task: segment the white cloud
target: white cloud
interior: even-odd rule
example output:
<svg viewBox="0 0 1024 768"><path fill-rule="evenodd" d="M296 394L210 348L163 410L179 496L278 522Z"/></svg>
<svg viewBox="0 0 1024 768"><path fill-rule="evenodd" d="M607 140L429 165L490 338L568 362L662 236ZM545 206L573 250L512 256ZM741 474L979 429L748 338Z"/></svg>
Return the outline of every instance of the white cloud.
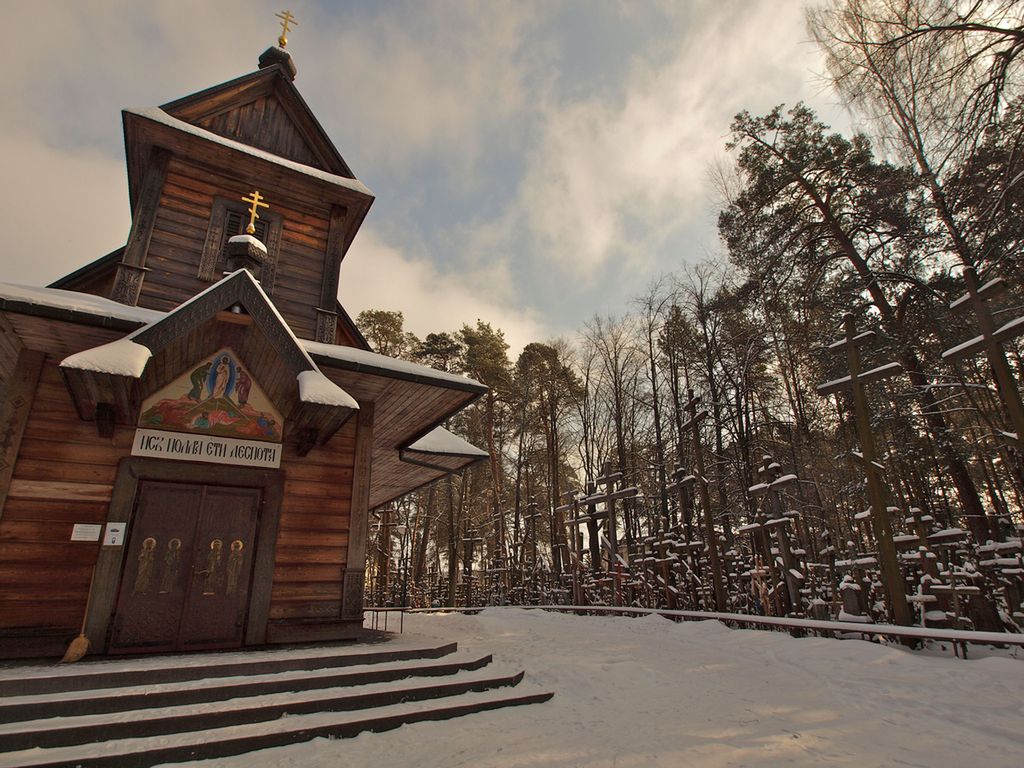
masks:
<svg viewBox="0 0 1024 768"><path fill-rule="evenodd" d="M130 225L124 166L120 161L88 148L56 150L35 137L0 135L5 161L4 183L0 187L0 210L5 212L4 244L0 257L0 281L33 284L47 282L70 272L124 244Z"/></svg>
<svg viewBox="0 0 1024 768"><path fill-rule="evenodd" d="M541 63L524 55L533 10L526 4L433 2L410 4L398 14L381 15L354 24L345 17L325 18L326 29L313 31L316 49L325 51L336 80L324 115L347 129L347 139L377 169L401 173L412 161L441 160L450 169L463 173L471 169L487 139L528 105L527 74Z"/></svg>
<svg viewBox="0 0 1024 768"><path fill-rule="evenodd" d="M530 237L527 247L538 273L549 271L552 263L586 285L612 257L623 258L635 268L651 270L656 259L653 255L669 233L691 229L708 216L708 167L714 158L722 155L732 116L740 110L763 111L782 101L790 102L816 97L807 88L808 71L818 63L817 52L802 43L805 35L800 8L797 4L728 2L708 4L699 16L680 8L676 44L637 49L624 91L613 86L587 99L544 104L540 137L526 159L528 168L513 207L504 214L519 224L503 228L517 238Z"/></svg>
<svg viewBox="0 0 1024 768"><path fill-rule="evenodd" d="M510 354L515 355L527 344L548 335L535 313L509 303L490 300L474 286L481 279L472 273L446 274L441 272L428 260L414 257L385 242L369 227L363 227L342 266L339 295L344 306L353 317L365 309L397 310L403 313L406 329L421 337L431 332L455 331L465 324L473 325L479 318L502 330L511 348Z"/></svg>

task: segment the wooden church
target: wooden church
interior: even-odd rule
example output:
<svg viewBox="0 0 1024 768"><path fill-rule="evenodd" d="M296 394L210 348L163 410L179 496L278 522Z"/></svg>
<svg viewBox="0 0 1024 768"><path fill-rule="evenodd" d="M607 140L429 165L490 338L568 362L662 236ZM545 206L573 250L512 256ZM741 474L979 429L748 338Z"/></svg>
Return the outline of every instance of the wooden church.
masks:
<svg viewBox="0 0 1024 768"><path fill-rule="evenodd" d="M352 637L361 628L368 511L486 456L439 425L486 391L477 381L373 353L337 299L340 266L374 198L356 178L295 87L296 68L282 40L260 57L258 71L164 105L122 112L132 224L125 246L40 289L0 284L0 657L61 655L83 627L92 653L111 654L240 647Z"/></svg>

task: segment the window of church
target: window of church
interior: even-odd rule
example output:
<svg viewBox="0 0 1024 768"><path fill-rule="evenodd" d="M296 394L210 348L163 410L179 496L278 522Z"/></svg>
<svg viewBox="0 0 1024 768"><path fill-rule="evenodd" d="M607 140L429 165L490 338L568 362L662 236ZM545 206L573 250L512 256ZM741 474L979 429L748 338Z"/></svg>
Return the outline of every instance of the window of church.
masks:
<svg viewBox="0 0 1024 768"><path fill-rule="evenodd" d="M199 268L198 275L201 279L214 282L223 276L227 243L232 236L244 234L250 216L244 203L220 197L215 199ZM282 218L273 212L265 211L255 223L255 236L267 247L267 258L258 277L264 290L268 295L272 294L281 236Z"/></svg>

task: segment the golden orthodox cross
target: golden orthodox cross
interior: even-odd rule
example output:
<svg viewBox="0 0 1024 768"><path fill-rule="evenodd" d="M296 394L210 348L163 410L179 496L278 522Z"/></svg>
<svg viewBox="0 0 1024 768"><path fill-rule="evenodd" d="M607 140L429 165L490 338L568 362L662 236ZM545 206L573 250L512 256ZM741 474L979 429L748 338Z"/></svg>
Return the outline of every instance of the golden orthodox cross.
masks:
<svg viewBox="0 0 1024 768"><path fill-rule="evenodd" d="M246 229L246 233L250 235L255 234L255 221L260 218L258 211L259 208L269 208L269 204L261 201L264 199L258 191L254 190L249 197L242 197L241 200L251 204L248 210L250 215L249 223Z"/></svg>
<svg viewBox="0 0 1024 768"><path fill-rule="evenodd" d="M287 38L286 36L291 26L297 26L297 22L290 10L286 10L274 15L281 20L282 32L278 40L280 47L284 48L287 44Z"/></svg>

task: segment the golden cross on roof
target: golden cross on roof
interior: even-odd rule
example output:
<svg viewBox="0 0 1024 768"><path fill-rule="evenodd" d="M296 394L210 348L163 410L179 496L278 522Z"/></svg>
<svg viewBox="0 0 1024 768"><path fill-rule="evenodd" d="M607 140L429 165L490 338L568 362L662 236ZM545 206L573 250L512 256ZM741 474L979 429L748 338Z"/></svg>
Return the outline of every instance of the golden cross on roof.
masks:
<svg viewBox="0 0 1024 768"><path fill-rule="evenodd" d="M278 40L279 46L283 48L287 45L287 38L286 36L291 26L297 26L297 22L290 10L286 10L274 15L281 20L282 32Z"/></svg>
<svg viewBox="0 0 1024 768"><path fill-rule="evenodd" d="M254 190L249 197L242 197L241 200L251 204L249 209L250 217L249 223L246 229L246 234L252 235L255 234L255 221L260 218L258 211L259 208L269 208L269 204L262 202L263 198L258 190Z"/></svg>

